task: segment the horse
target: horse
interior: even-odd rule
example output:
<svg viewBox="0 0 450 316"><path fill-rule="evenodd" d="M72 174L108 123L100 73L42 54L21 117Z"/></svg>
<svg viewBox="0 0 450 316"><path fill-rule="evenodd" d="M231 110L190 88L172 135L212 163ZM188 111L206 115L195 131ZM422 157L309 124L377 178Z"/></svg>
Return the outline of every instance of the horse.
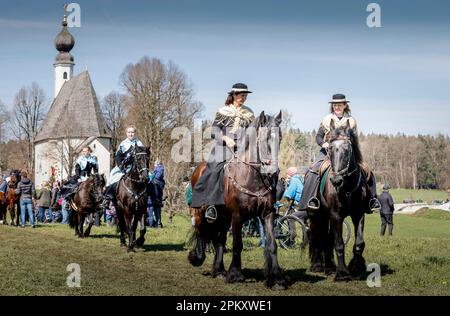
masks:
<svg viewBox="0 0 450 316"><path fill-rule="evenodd" d="M99 206L102 200L102 192L106 182L104 175L95 174L79 184L77 190L74 195L73 198L68 201L70 207L68 219L70 227L75 229L75 235L81 238L89 236L94 220L94 213L100 211ZM86 216L89 216L89 225L83 234L83 226Z"/></svg>
<svg viewBox="0 0 450 316"><path fill-rule="evenodd" d="M17 215L16 226L19 226L20 216L21 211L20 208L20 194L16 194L16 190L21 179L20 173L15 171L11 172L10 180L8 183L8 188L6 194L6 198L7 208L10 214L11 221L10 224L14 227L14 220L16 215ZM17 208L17 214L16 213ZM6 220L6 215L5 218Z"/></svg>
<svg viewBox="0 0 450 316"><path fill-rule="evenodd" d="M287 288L287 282L278 263L277 252L277 246L274 234L274 222L276 211L274 207L277 182L279 171L278 166L274 172L263 172L267 166L272 166L272 152L277 153L275 147L280 145L281 137L281 132L279 127L281 122L281 112L275 117L267 115L263 111L260 116L254 119L247 129L243 152L236 154L224 167L224 199L225 205L216 206L218 217L213 223L209 223L205 218L206 205L201 208L191 208L191 215L193 219L194 231L193 248L188 255L189 262L194 266L201 266L205 259L205 245L211 242L216 250L211 273L212 277L223 276L227 283L244 282L245 278L241 268L241 253L243 248L242 235L242 229L243 223L252 218L259 216L263 221L267 243L264 253L265 261L264 269L265 275L265 284L268 288L274 286ZM224 269L223 256L227 235L231 224L233 239L232 259L228 272ZM205 170L207 162L202 162L193 172L191 183L193 189ZM255 160L249 159L249 151L256 149L256 155Z"/></svg>
<svg viewBox="0 0 450 316"><path fill-rule="evenodd" d="M120 231L120 244L122 248L126 246L125 232L128 234L128 241L127 252L135 252L134 246L138 248L142 247L145 241L144 237L146 232L144 215L147 210L147 206L148 192L147 187L150 156L150 149L136 146L132 146L130 150L130 156L123 163L123 165L131 164L131 169L120 179L117 188L116 198L113 202L115 207ZM140 223L140 237L136 240L136 231L138 223Z"/></svg>
<svg viewBox="0 0 450 316"><path fill-rule="evenodd" d="M331 129L326 141L330 144L328 154L330 165L329 171L324 176L325 185L321 197L321 207L317 210L307 210L310 221L311 236L310 246L311 272L324 272L329 275L335 272L335 281L346 281L351 280L353 276L357 276L366 270L363 254L365 246L363 235L365 214L364 210L369 203L371 197L368 183L361 169L362 157L356 132L348 125L336 128L332 120ZM353 248L353 256L347 269L344 256L345 246L342 233L343 221L346 216L351 216L355 233L355 242ZM338 265L334 264L333 247L336 253Z"/></svg>

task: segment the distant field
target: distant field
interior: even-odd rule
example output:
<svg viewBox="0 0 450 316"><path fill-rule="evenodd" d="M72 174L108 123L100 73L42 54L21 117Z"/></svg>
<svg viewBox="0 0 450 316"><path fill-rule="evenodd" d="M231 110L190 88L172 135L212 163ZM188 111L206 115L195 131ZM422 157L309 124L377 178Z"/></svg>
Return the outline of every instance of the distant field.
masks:
<svg viewBox="0 0 450 316"><path fill-rule="evenodd" d="M394 199L394 203L401 203L405 200L422 200L426 203L430 203L434 200L445 200L448 198L448 194L446 191L434 190L423 190L401 189L391 189L390 192ZM381 192L381 190L378 191Z"/></svg>
<svg viewBox="0 0 450 316"><path fill-rule="evenodd" d="M255 246L242 253L243 271L247 278L246 282L241 284L226 284L221 278L213 279L207 275L211 268L213 254L209 252L203 267L192 267L188 262L184 242L190 227L190 218L176 214L172 224L168 224L167 215L163 216L164 229L150 229L144 249L129 255L121 248L114 227L92 227L92 237L85 239L75 238L71 229L64 225L40 225L35 230L28 227L24 229L0 225L0 295L194 295L256 295L260 296L283 295L450 295L450 221L441 218L439 213L422 211L416 216L394 215L394 240L379 237L380 218L378 213L366 216L365 240L366 244L364 255L367 263L378 263L381 268L381 288L369 288L364 280L356 280L345 283L334 283L331 277L309 272L309 260L307 252L295 252L279 249L279 262L293 283L286 291L275 291L266 289L263 284L263 249L256 247L258 238L246 238L243 243ZM66 268L69 263L79 263L81 267L81 288L70 288L66 286L67 273ZM346 259L349 260L353 243L353 236L346 250ZM231 252L227 252L224 259L227 269L231 260ZM226 248L231 249L231 239Z"/></svg>

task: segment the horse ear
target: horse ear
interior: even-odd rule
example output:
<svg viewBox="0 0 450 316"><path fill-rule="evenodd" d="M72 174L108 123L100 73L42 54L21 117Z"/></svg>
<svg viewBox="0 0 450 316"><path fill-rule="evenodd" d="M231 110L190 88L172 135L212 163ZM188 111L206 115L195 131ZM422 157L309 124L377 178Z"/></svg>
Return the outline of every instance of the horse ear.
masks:
<svg viewBox="0 0 450 316"><path fill-rule="evenodd" d="M334 130L335 128L335 124L333 118L330 123L330 130Z"/></svg>
<svg viewBox="0 0 450 316"><path fill-rule="evenodd" d="M279 126L281 124L282 120L282 112L281 109L279 113L275 118L275 122L276 126Z"/></svg>
<svg viewBox="0 0 450 316"><path fill-rule="evenodd" d="M265 113L266 112L262 111L259 117L259 122L260 124L258 125L263 126L266 124L266 118Z"/></svg>

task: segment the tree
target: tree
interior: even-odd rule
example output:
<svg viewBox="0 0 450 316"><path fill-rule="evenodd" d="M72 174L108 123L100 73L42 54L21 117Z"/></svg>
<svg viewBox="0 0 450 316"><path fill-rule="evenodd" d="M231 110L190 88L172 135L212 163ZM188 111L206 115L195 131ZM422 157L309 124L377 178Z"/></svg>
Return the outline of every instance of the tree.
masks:
<svg viewBox="0 0 450 316"><path fill-rule="evenodd" d="M203 107L201 103L195 100L193 87L186 74L182 71L172 62L165 64L159 59L155 58L143 57L138 63L127 65L121 75L121 84L126 89L128 108L127 123L131 123L137 127L139 137L143 143L150 146L152 160L160 160L167 166L174 168L173 172L166 172L166 193L169 197L169 204L176 203L176 198L184 188L179 186L190 167L189 163L176 164L171 157L172 146L179 140L171 139L172 130L177 127L186 127L193 132L194 119L200 115Z"/></svg>
<svg viewBox="0 0 450 316"><path fill-rule="evenodd" d="M102 103L102 109L105 120L106 125L110 132L112 137L111 142L111 151L113 155L117 150L118 145L120 140L120 137L123 133L124 126L125 122L126 108L126 96L119 93L115 91L111 91L104 99ZM110 161L114 164L114 158Z"/></svg>
<svg viewBox="0 0 450 316"><path fill-rule="evenodd" d="M22 139L26 141L27 170L34 175L34 141L41 123L44 117L46 109L46 98L44 92L37 83L32 83L31 87L22 87L16 95L14 100L13 113L14 124L13 132L18 139Z"/></svg>
<svg viewBox="0 0 450 316"><path fill-rule="evenodd" d="M126 90L130 99L130 106L127 120L137 126L141 141L151 146L151 151L156 158L169 157L172 143L171 135L172 128L186 126L192 127L194 118L201 112L203 107L201 103L194 100L194 92L192 86L187 77L176 65L170 62L166 65L160 59L144 57L137 63L128 65L121 75L121 83Z"/></svg>

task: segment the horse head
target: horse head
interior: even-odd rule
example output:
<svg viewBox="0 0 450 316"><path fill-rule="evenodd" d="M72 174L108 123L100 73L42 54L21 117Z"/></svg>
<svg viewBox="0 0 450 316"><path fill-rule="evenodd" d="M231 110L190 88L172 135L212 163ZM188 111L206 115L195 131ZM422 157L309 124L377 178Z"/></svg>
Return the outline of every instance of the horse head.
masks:
<svg viewBox="0 0 450 316"><path fill-rule="evenodd" d="M149 165L150 157L150 151L149 147L132 146L130 158L130 162L132 166L130 173L131 178L140 182L146 182L148 178Z"/></svg>
<svg viewBox="0 0 450 316"><path fill-rule="evenodd" d="M330 179L333 185L337 188L341 188L344 183L344 178L349 176L357 169L357 165L355 164L361 162L361 155L358 144L357 136L354 130L350 126L349 120L345 126L335 127L334 121L331 121L330 128L330 132L327 138L327 140L330 145L328 149L328 154L331 164L331 169L332 171Z"/></svg>
<svg viewBox="0 0 450 316"><path fill-rule="evenodd" d="M105 174L95 174L94 177L93 189L95 198L97 203L101 203L103 198L102 199L103 194L103 190L106 184L106 179L104 175Z"/></svg>
<svg viewBox="0 0 450 316"><path fill-rule="evenodd" d="M245 157L251 157L245 159L253 164L261 166L262 168L261 172L268 174L272 174L278 172L278 156L281 139L281 131L280 126L282 119L282 115L281 111L277 116L272 116L268 115L263 111L250 125L246 132L245 153Z"/></svg>

